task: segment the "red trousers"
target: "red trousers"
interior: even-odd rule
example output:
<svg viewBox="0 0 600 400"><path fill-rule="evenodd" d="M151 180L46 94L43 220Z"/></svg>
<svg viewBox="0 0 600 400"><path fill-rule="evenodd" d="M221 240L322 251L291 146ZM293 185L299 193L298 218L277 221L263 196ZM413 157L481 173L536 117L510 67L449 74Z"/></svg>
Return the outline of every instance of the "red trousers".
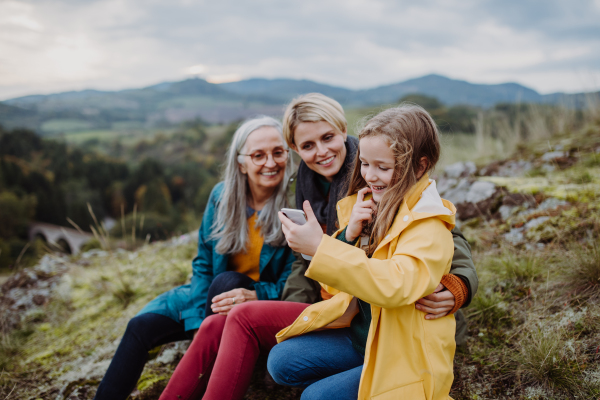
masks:
<svg viewBox="0 0 600 400"><path fill-rule="evenodd" d="M159 400L198 399L204 394L203 400L242 399L247 391L255 364L261 351L268 353L277 343L275 337L276 333L293 323L298 316L309 304L280 301L252 301L234 307L228 316L212 315L204 320L192 343L177 367Z"/></svg>

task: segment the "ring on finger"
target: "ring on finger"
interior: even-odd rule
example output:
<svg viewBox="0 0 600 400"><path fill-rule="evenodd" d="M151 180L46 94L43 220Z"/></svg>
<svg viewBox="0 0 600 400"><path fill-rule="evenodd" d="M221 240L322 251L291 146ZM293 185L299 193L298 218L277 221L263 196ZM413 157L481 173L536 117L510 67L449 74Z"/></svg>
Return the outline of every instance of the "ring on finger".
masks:
<svg viewBox="0 0 600 400"><path fill-rule="evenodd" d="M235 297L233 297L232 300L232 305L233 305L237 304L235 302Z"/></svg>

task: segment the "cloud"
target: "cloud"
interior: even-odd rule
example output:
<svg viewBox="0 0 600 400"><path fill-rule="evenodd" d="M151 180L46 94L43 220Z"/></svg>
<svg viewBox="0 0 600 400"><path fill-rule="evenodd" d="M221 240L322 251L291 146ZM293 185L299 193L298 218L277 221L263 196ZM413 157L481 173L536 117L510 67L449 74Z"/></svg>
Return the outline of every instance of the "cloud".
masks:
<svg viewBox="0 0 600 400"><path fill-rule="evenodd" d="M139 0L100 0L90 1L58 0L34 1L0 1L0 99L26 94L89 88L116 89L144 86L167 80L179 80L191 75L199 75L214 81L234 80L249 77L280 77L303 78L353 88L373 87L431 73L437 73L474 82L491 83L514 81L530 86L542 92L591 90L600 87L600 24L600 6L598 1L575 0L568 3L559 0L526 2L506 1L446 0L414 2L386 0L328 0L293 2L270 0L245 1Z"/></svg>

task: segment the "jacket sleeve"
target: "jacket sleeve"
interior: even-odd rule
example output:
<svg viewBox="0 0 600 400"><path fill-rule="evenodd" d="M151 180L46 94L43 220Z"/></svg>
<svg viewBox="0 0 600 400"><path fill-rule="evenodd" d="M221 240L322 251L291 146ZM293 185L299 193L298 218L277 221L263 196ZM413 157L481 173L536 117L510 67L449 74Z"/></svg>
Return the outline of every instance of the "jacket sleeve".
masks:
<svg viewBox="0 0 600 400"><path fill-rule="evenodd" d="M324 235L306 275L313 279L359 298L371 304L384 308L393 308L414 303L421 298L432 293L440 282L443 275L448 269L453 250L452 235L442 222L434 217L414 222L402 232L400 236L393 240L398 240L394 253L390 259L382 260L368 257L362 249L345 244L334 238Z"/></svg>
<svg viewBox="0 0 600 400"><path fill-rule="evenodd" d="M320 284L309 278L305 277L305 273L309 263L302 258L298 253L293 253L296 255L296 259L292 265L292 269L283 290L282 296L282 300L287 301L312 304L321 300L320 293Z"/></svg>
<svg viewBox="0 0 600 400"><path fill-rule="evenodd" d="M197 256L193 259L192 264L193 275L192 275L188 305L190 307L181 311L181 320L184 322L186 331L197 329L200 325L204 318L208 289L214 277L213 272L213 241L209 239L217 205L218 192L220 188L218 184L213 190L210 195L208 203L204 213L198 236L198 249Z"/></svg>
<svg viewBox="0 0 600 400"><path fill-rule="evenodd" d="M265 282L261 281L254 283L254 287L258 300L280 300L287 280L292 270L292 265L296 259L291 249L287 248L286 250L285 265L275 283L271 282Z"/></svg>
<svg viewBox="0 0 600 400"><path fill-rule="evenodd" d="M467 287L467 294L465 302L461 308L468 306L478 289L478 276L472 258L471 249L469 244L460 230L456 226L452 231L454 243L454 254L451 267L450 274L460 277Z"/></svg>

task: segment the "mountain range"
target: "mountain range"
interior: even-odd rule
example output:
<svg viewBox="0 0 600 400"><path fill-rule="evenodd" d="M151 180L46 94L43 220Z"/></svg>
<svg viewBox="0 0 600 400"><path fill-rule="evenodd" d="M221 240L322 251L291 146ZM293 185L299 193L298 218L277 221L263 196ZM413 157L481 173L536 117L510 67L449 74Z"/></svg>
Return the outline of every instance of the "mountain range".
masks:
<svg viewBox="0 0 600 400"><path fill-rule="evenodd" d="M585 106L587 93L571 94L558 93L543 95L530 88L514 83L492 84L477 84L436 75L427 75L394 84L368 89L355 90L323 84L307 80L254 78L236 82L213 84L199 78L195 78L177 82L166 82L143 88L112 91L84 90L45 95L33 95L10 99L0 103L0 124L7 128L26 127L48 134L61 132L106 129L137 129L163 127L198 118L210 123L226 123L259 114L265 114L280 117L286 104L297 95L310 92L319 92L334 98L347 108L357 108L396 103L405 95L418 93L433 97L449 106L460 104L487 108L499 103L512 103L516 102L562 104L575 107Z"/></svg>

